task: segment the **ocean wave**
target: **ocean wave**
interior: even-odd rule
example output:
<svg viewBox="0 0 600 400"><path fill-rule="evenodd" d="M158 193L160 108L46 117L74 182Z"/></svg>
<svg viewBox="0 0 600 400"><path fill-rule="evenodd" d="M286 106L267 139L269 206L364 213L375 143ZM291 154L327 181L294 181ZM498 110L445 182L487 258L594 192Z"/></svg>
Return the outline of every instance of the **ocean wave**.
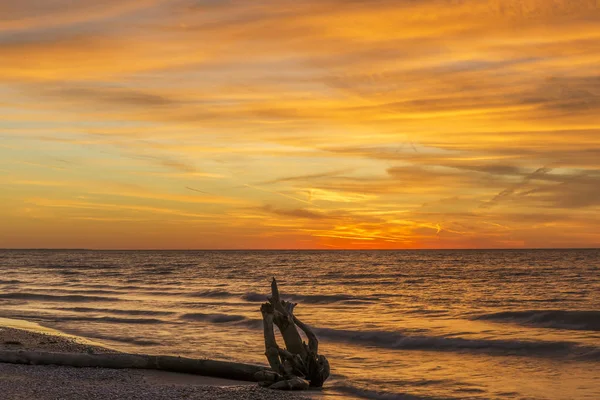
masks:
<svg viewBox="0 0 600 400"><path fill-rule="evenodd" d="M158 276L164 275L168 275L173 273L175 272L171 269L162 268L158 268L156 269L152 269L140 271L141 274L148 275L160 275Z"/></svg>
<svg viewBox="0 0 600 400"><path fill-rule="evenodd" d="M165 321L154 318L126 318L106 316L92 317L94 316L74 316L36 312L16 311L11 311L3 313L7 318L20 319L29 321L42 322L57 323L73 321L76 322L99 322L111 324L157 324L162 323Z"/></svg>
<svg viewBox="0 0 600 400"><path fill-rule="evenodd" d="M125 293L116 290L102 289L67 289L62 292L69 295L75 294L78 295L118 295ZM55 291L56 289L45 288L41 287L36 287L35 290L50 291Z"/></svg>
<svg viewBox="0 0 600 400"><path fill-rule="evenodd" d="M81 272L79 271L64 270L60 271L57 271L58 274L66 276L72 276L81 274Z"/></svg>
<svg viewBox="0 0 600 400"><path fill-rule="evenodd" d="M204 290L192 293L187 294L188 296L193 297L197 297L220 298L233 297L237 295L222 289L206 289L208 290Z"/></svg>
<svg viewBox="0 0 600 400"><path fill-rule="evenodd" d="M587 348L580 352L580 353L577 358L584 360L595 361L600 361L600 348Z"/></svg>
<svg viewBox="0 0 600 400"><path fill-rule="evenodd" d="M398 331L368 330L364 331L313 327L313 331L322 339L356 345L399 350L451 351L467 351L506 355L555 356L568 356L572 355L588 359L595 359L600 357L600 348L580 346L575 343L566 341L531 341L508 339L470 339L457 337L410 335ZM262 320L250 318L235 314L215 314L191 313L182 315L181 319L192 321L201 321L219 324L233 324L253 329L258 329L262 327Z"/></svg>
<svg viewBox="0 0 600 400"><path fill-rule="evenodd" d="M473 318L473 319L494 321L511 322L548 328L575 330L581 330L600 331L600 311L593 310L589 311L546 310L528 310L526 311L509 311L480 315Z"/></svg>
<svg viewBox="0 0 600 400"><path fill-rule="evenodd" d="M369 303L378 300L378 298L373 297L346 295L348 294L318 295L304 295L288 294L282 293L281 297L286 300L296 302L300 302L310 304L324 304L341 302L350 304ZM192 293L188 293L187 296L191 297L208 298L221 298L240 297L240 293L233 293L223 289L208 289ZM262 302L267 301L267 295L255 292L249 292L241 295L241 299L250 302Z"/></svg>
<svg viewBox="0 0 600 400"><path fill-rule="evenodd" d="M176 291L169 291L170 289L166 290L141 290L140 289L139 294L145 295L156 296L173 296L184 295L188 294L186 292Z"/></svg>
<svg viewBox="0 0 600 400"><path fill-rule="evenodd" d="M105 340L109 341L125 343L130 344L141 346L155 346L163 344L160 342L149 340L130 337L122 336L104 335L106 334L92 333L84 332L76 330L67 330L64 332L89 339Z"/></svg>
<svg viewBox="0 0 600 400"><path fill-rule="evenodd" d="M242 299L251 302L260 302L267 301L267 295L260 293L253 292L249 292L242 296Z"/></svg>
<svg viewBox="0 0 600 400"><path fill-rule="evenodd" d="M0 284L17 284L24 283L23 281L14 279L10 280L6 280L0 279Z"/></svg>
<svg viewBox="0 0 600 400"><path fill-rule="evenodd" d="M355 344L393 349L444 351L458 351L463 350L497 352L508 354L562 354L567 353L577 345L571 342L555 341L532 341L489 339L468 339L456 337L432 336L414 336L392 331L361 331L326 328L315 328L315 333L322 338Z"/></svg>
<svg viewBox="0 0 600 400"><path fill-rule="evenodd" d="M372 297L347 295L347 294L317 295L299 295L282 293L281 298L289 301L306 303L309 304L324 304L342 302L367 301L375 301L379 298ZM263 294L254 292L249 292L242 296L242 299L252 302L259 302L267 300L267 296Z"/></svg>
<svg viewBox="0 0 600 400"><path fill-rule="evenodd" d="M8 299L31 300L47 301L66 302L86 302L109 301L120 301L121 299L112 297L96 296L74 295L56 295L22 292L20 293L0 293L0 299Z"/></svg>
<svg viewBox="0 0 600 400"><path fill-rule="evenodd" d="M440 316L444 315L448 315L449 312L446 310L435 309L417 308L413 308L415 309L411 309L403 311L403 313L408 314L415 314L432 315L436 315Z"/></svg>
<svg viewBox="0 0 600 400"><path fill-rule="evenodd" d="M78 287L86 288L103 289L111 289L115 287L114 285L98 284L92 284L84 283L86 284L77 283L75 284L69 284L65 286ZM59 282L54 285L60 286L64 286L65 285L63 282ZM50 283L46 284L50 286Z"/></svg>
<svg viewBox="0 0 600 400"><path fill-rule="evenodd" d="M127 315L150 316L163 316L176 314L174 312L164 311L140 310L127 310L119 309L99 308L77 307L64 307L62 308L55 308L56 310L77 312L80 313L107 313L121 315Z"/></svg>
<svg viewBox="0 0 600 400"><path fill-rule="evenodd" d="M453 400L458 398L439 397L419 395L415 395L406 393L402 393L379 391L357 387L350 384L342 383L332 385L330 389L343 395L349 395L356 397L373 400Z"/></svg>
<svg viewBox="0 0 600 400"><path fill-rule="evenodd" d="M246 317L241 315L229 314L222 314L216 313L212 314L198 313L189 313L181 316L182 319L196 321L203 321L215 323L226 323L246 321L252 321Z"/></svg>
<svg viewBox="0 0 600 400"><path fill-rule="evenodd" d="M75 317L67 316L63 316L59 317L53 317L53 320L62 322L67 321L75 321L98 322L102 322L124 324L159 324L165 322L159 319L149 318L125 318L104 316L102 317L95 317L73 316Z"/></svg>

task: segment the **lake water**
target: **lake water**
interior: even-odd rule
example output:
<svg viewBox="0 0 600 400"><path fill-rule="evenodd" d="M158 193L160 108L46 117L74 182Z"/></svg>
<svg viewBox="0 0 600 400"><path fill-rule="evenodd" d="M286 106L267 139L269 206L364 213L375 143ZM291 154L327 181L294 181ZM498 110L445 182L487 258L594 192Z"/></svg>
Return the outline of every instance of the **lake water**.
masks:
<svg viewBox="0 0 600 400"><path fill-rule="evenodd" d="M224 359L265 364L260 307L270 289L270 279L277 276L284 298L298 302L295 314L314 329L321 341L320 351L329 358L333 376L325 383L324 398L420 399L600 399L600 250L344 251L92 251L0 250L0 317L25 319L125 351Z"/></svg>

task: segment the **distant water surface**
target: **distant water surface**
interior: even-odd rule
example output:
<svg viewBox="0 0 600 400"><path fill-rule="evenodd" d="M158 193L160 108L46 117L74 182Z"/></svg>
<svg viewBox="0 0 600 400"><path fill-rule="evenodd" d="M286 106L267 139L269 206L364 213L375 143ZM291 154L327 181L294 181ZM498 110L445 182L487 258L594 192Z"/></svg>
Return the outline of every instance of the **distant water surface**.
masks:
<svg viewBox="0 0 600 400"><path fill-rule="evenodd" d="M84 251L0 250L0 317L24 319L100 342L123 351L206 357L265 363L259 307L268 293L270 277L278 277L284 297L299 303L296 315L313 327L321 340L320 351L329 357L333 374L324 391L325 398L408 399L600 399L600 250L446 251Z"/></svg>

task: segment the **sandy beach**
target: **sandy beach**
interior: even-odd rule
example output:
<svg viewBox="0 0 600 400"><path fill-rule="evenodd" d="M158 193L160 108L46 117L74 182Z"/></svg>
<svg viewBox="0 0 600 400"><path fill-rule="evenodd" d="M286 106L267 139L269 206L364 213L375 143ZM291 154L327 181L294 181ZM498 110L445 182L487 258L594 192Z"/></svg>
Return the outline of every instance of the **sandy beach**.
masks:
<svg viewBox="0 0 600 400"><path fill-rule="evenodd" d="M254 383L193 375L150 370L91 368L78 368L48 365L24 365L0 363L0 391L3 399L51 400L58 399L70 400L81 399L226 399L284 400L289 399L301 400L308 398L296 393L279 392L261 388ZM61 334L25 321L7 320L3 319L0 323L0 351L34 350L39 351L100 354L105 353L116 353L115 351L71 336ZM38 331L16 328L15 325L32 329L39 327Z"/></svg>

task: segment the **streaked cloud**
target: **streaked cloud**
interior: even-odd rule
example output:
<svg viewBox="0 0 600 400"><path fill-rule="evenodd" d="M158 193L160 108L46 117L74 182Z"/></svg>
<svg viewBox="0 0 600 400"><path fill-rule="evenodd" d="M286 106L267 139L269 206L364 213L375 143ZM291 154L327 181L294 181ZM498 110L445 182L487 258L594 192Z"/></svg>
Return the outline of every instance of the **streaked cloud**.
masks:
<svg viewBox="0 0 600 400"><path fill-rule="evenodd" d="M73 247L260 248L550 247L599 245L600 177L600 7L596 0L393 0L359 1L124 0L120 1L0 0L0 147L1 217L0 247Z"/></svg>

